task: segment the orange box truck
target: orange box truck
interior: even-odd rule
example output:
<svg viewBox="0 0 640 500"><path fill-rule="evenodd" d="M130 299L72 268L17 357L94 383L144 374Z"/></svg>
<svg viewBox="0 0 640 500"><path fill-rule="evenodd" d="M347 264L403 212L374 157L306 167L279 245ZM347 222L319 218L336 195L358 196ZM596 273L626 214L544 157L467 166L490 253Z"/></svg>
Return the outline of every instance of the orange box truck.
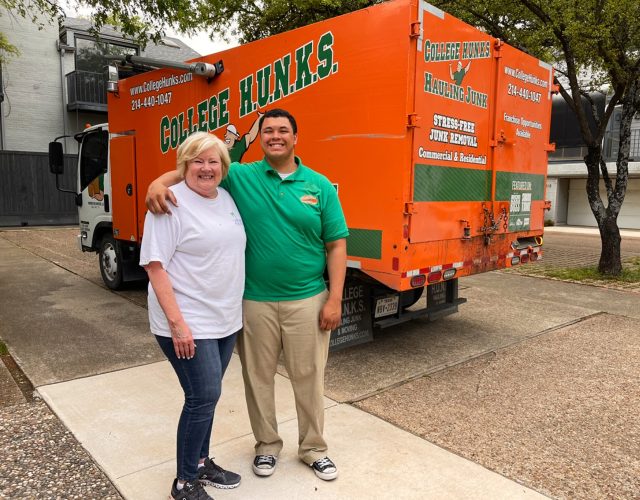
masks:
<svg viewBox="0 0 640 500"><path fill-rule="evenodd" d="M255 161L263 155L255 141L260 113L275 107L288 109L299 122L299 137L296 152L306 164L328 176L338 192L348 224L348 279L344 294L342 326L332 334L332 349L370 340L373 328L390 326L417 316L432 318L455 312L464 299L458 297L458 278L541 259L553 71L550 66L470 26L421 0L395 0L207 56L184 66L132 57L110 69L107 124L90 127L76 137L80 143L77 197L80 208L80 248L100 253L100 266L106 285L114 289L139 272L137 262L145 214L144 198L149 182L175 166L176 147L191 133L204 130L226 140L233 161ZM60 172L60 150L52 145L52 172ZM426 291L424 307L411 307Z"/></svg>

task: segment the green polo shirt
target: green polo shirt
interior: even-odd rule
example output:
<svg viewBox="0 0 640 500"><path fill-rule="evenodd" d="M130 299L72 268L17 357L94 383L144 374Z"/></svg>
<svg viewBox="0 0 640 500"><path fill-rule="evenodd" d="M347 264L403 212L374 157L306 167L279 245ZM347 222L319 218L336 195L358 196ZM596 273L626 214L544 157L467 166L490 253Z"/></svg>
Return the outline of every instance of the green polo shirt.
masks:
<svg viewBox="0 0 640 500"><path fill-rule="evenodd" d="M326 289L323 275L326 264L325 243L348 236L348 230L335 188L326 177L308 168L296 157L298 169L283 181L277 172L264 160L246 164L232 163L228 175L221 184L232 195L242 217L247 237L245 299L260 301L273 301L296 300L311 297Z"/></svg>

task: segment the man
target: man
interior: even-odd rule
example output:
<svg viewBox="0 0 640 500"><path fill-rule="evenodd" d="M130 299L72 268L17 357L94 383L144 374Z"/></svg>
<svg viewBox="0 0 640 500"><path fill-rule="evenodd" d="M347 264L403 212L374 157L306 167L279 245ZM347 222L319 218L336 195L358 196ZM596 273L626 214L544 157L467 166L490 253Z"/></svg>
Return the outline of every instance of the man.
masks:
<svg viewBox="0 0 640 500"><path fill-rule="evenodd" d="M274 390L274 380L279 356L282 351L295 396L299 428L298 457L311 467L319 478L329 480L337 477L337 468L327 455L327 445L323 437L324 417L324 376L331 330L339 326L341 319L341 301L346 269L346 238L348 231L335 189L326 177L306 167L294 153L298 135L295 118L283 109L272 109L259 119L259 133L264 160L243 165L232 163L228 176L221 185L232 195L243 219L247 236L245 293L243 303L244 331L238 342L238 351L241 358L249 416L256 441L253 468L255 475L268 476L273 473L283 444L277 429ZM177 202L165 186L177 182L176 175L170 171L151 184L146 204L153 213L169 211L165 199ZM330 286L326 291L323 275L326 265Z"/></svg>

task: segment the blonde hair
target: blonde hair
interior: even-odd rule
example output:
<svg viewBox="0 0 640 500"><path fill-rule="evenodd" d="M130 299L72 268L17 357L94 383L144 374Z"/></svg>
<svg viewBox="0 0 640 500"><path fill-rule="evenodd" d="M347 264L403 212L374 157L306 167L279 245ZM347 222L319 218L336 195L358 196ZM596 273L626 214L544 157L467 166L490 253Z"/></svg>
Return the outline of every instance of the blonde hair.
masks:
<svg viewBox="0 0 640 500"><path fill-rule="evenodd" d="M177 170L181 177L184 179L188 163L199 156L202 152L210 148L214 148L219 154L221 161L222 178L224 179L228 174L230 162L230 157L226 146L224 142L215 136L206 132L196 132L191 135L178 147L177 154Z"/></svg>

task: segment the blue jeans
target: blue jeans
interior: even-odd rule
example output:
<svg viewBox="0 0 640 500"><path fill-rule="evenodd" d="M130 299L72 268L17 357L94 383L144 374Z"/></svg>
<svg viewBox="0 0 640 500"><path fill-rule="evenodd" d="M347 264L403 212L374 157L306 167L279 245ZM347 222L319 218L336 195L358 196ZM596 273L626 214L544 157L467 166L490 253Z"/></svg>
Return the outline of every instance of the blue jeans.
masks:
<svg viewBox="0 0 640 500"><path fill-rule="evenodd" d="M195 340L196 350L193 359L177 359L171 337L156 336L157 341L176 373L185 395L185 399L177 431L177 479L188 481L197 480L199 459L209 457L209 445L215 408L221 393L222 378L230 361L237 336L237 332L229 336L219 339L205 339Z"/></svg>

